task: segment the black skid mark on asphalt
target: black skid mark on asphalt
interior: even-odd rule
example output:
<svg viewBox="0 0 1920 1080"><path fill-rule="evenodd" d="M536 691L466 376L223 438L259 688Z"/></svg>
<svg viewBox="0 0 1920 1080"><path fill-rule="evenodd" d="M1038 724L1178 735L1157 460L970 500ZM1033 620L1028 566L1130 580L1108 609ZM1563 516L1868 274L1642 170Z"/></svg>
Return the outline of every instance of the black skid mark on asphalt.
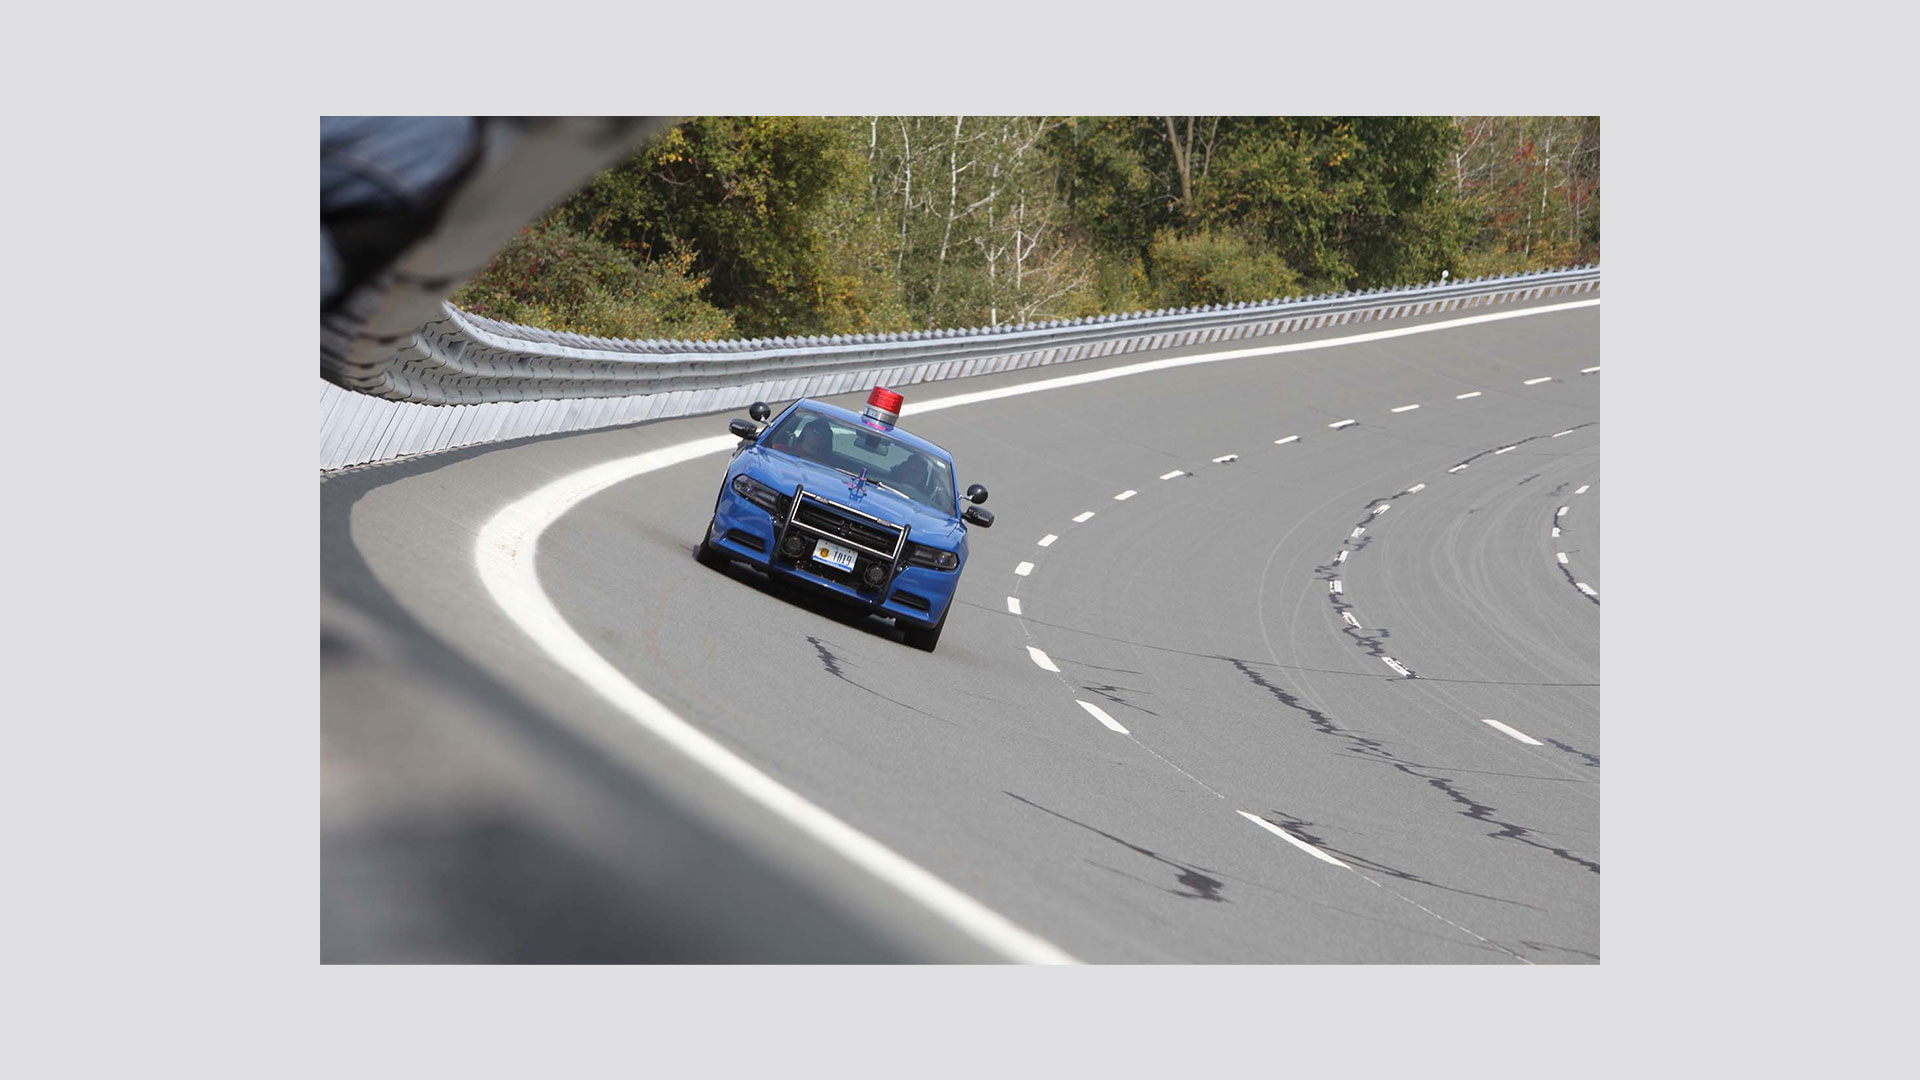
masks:
<svg viewBox="0 0 1920 1080"><path fill-rule="evenodd" d="M1152 716L1159 717L1158 713L1135 704L1120 695L1124 693L1150 693L1110 684L1088 685L1083 684L1081 688L1110 702Z"/></svg>
<svg viewBox="0 0 1920 1080"><path fill-rule="evenodd" d="M1187 865L1165 857L1152 850L1124 840L1110 833L1072 818L1008 791L1002 791L1011 798L1108 839L1148 858L1180 871L1175 877L1182 888L1161 890L1180 897L1220 902L1232 902L1219 894L1224 887L1224 882L1203 872L1203 868Z"/></svg>
<svg viewBox="0 0 1920 1080"><path fill-rule="evenodd" d="M849 685L915 713L951 726L960 726L953 722L929 713L865 686L851 678L842 669L842 660L832 650L829 644L814 636L807 636L806 640L813 645L817 656L826 672Z"/></svg>
<svg viewBox="0 0 1920 1080"><path fill-rule="evenodd" d="M1399 758L1382 742L1341 728L1326 714L1302 702L1299 698L1255 671L1246 662L1218 656L1287 708L1304 713L1316 731L1347 741L1350 752L1381 763L1402 774L1422 781L1461 807L1459 813L1473 820L1497 826L1497 830L1487 835L1497 839L1508 839L1545 851L1597 874L1600 870L1599 864L1533 838L1532 829L1496 818L1497 810L1472 798L1452 778L1438 774L1425 765Z"/></svg>
<svg viewBox="0 0 1920 1080"><path fill-rule="evenodd" d="M1414 873L1389 866L1378 861L1335 846L1319 835L1310 831L1314 823L1274 809L1270 814L1274 824L1283 826L1291 834L1297 838L1358 867L1400 880L1423 885L1440 890L1535 910L1543 910L1535 906L1519 901L1440 884Z"/></svg>
<svg viewBox="0 0 1920 1080"><path fill-rule="evenodd" d="M1601 763L1598 756L1578 749L1552 738L1544 740L1549 744L1565 752L1583 758L1586 766L1599 769Z"/></svg>
<svg viewBox="0 0 1920 1080"><path fill-rule="evenodd" d="M1548 494L1549 497L1557 498L1565 492L1571 481L1567 482L1563 482L1555 486Z"/></svg>
<svg viewBox="0 0 1920 1080"><path fill-rule="evenodd" d="M1601 957L1596 953L1574 948L1546 943L1523 940L1517 943L1527 949L1534 951L1555 951L1569 953L1589 958L1595 961L1600 961Z"/></svg>
<svg viewBox="0 0 1920 1080"><path fill-rule="evenodd" d="M1519 486L1538 478L1543 474L1537 473L1528 476L1518 481L1515 486Z"/></svg>
<svg viewBox="0 0 1920 1080"><path fill-rule="evenodd" d="M1599 597L1580 589L1578 580L1573 574L1568 563L1559 563L1556 559L1556 564L1568 582L1580 596L1590 601L1596 606L1600 605ZM1568 531L1566 527L1560 524L1561 516L1556 512L1553 517L1552 522L1553 527L1559 528L1563 538Z"/></svg>
<svg viewBox="0 0 1920 1080"><path fill-rule="evenodd" d="M1552 435L1533 435L1521 439L1509 444L1484 450L1456 463L1452 468L1469 465L1480 458L1494 454L1509 447L1517 447L1526 443L1542 439L1552 438ZM1578 425L1564 430L1570 432L1597 425L1597 420Z"/></svg>
<svg viewBox="0 0 1920 1080"><path fill-rule="evenodd" d="M1384 643L1391 635L1391 631L1378 627L1356 627L1343 618L1341 632L1367 651L1369 655L1384 662L1388 655ZM1328 599L1338 614L1343 616L1354 611L1354 606L1346 598L1345 594L1332 592L1331 583L1340 579L1347 562L1324 563L1314 568L1319 574L1321 582L1328 587ZM1363 507L1369 512L1353 526L1357 529L1369 529L1378 516L1372 509L1408 493L1404 490L1393 496L1371 499ZM1374 539L1372 532L1364 532L1356 540L1351 531L1342 548L1349 553L1348 560L1368 547ZM1415 679L1420 677L1403 661L1395 658L1408 672L1405 676L1393 675L1394 679Z"/></svg>

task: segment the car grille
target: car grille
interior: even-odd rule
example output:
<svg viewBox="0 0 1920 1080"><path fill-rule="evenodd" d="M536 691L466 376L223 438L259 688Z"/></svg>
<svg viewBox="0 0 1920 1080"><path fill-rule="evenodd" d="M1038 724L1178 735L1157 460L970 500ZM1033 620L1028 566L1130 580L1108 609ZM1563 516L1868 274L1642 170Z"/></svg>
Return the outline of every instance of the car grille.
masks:
<svg viewBox="0 0 1920 1080"><path fill-rule="evenodd" d="M808 493L803 493L794 512L794 522L828 537L848 542L889 560L899 548L903 528L874 519L855 518L843 513Z"/></svg>

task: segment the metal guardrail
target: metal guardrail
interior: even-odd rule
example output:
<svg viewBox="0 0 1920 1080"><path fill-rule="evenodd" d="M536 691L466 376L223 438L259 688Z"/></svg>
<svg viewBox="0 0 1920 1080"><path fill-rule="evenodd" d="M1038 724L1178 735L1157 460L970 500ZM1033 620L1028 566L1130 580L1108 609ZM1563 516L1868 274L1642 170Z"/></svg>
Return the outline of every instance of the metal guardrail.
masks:
<svg viewBox="0 0 1920 1080"><path fill-rule="evenodd" d="M1137 313L993 328L711 342L606 339L497 322L442 304L443 317L428 324L386 362L355 372L353 391L322 381L320 463L322 471L490 442L738 408L756 400L779 401L849 392L875 384L900 386L1170 347L1223 342L1357 322L1415 316L1590 291L1599 286L1600 270L1591 266L1333 295Z"/></svg>

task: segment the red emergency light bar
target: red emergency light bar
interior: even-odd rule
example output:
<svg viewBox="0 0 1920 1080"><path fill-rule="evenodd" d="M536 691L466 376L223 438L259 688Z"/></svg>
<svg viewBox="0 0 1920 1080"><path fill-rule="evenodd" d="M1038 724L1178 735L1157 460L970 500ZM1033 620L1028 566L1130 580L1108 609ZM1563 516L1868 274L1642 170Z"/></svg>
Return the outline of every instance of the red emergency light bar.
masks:
<svg viewBox="0 0 1920 1080"><path fill-rule="evenodd" d="M903 404L903 397L899 394L883 387L874 387L869 396L863 414L868 419L889 427L897 423L900 410Z"/></svg>

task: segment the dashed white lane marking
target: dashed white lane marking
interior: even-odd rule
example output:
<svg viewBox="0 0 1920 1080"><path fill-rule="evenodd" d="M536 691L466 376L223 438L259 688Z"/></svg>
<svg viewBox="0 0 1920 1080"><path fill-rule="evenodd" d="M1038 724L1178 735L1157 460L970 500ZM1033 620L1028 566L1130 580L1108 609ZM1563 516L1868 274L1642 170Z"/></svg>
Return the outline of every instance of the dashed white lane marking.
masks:
<svg viewBox="0 0 1920 1080"><path fill-rule="evenodd" d="M1331 423L1327 427L1337 430L1346 426L1357 424L1357 420L1351 419L1346 419Z"/></svg>
<svg viewBox="0 0 1920 1080"><path fill-rule="evenodd" d="M1552 377L1541 377L1527 380L1522 384L1530 386L1552 380Z"/></svg>
<svg viewBox="0 0 1920 1080"><path fill-rule="evenodd" d="M1173 470L1160 476L1159 479L1163 480L1167 480L1179 477L1185 475L1184 470Z"/></svg>
<svg viewBox="0 0 1920 1080"><path fill-rule="evenodd" d="M1589 489L1590 485L1583 485L1574 492L1575 495L1583 494Z"/></svg>
<svg viewBox="0 0 1920 1080"><path fill-rule="evenodd" d="M1383 504L1371 511L1371 516L1376 516L1387 511L1390 508L1391 504Z"/></svg>
<svg viewBox="0 0 1920 1080"><path fill-rule="evenodd" d="M1022 561L1016 567L1014 571L1018 576L1029 576L1034 568L1034 563L1027 561Z"/></svg>
<svg viewBox="0 0 1920 1080"><path fill-rule="evenodd" d="M1291 435L1274 441L1276 445L1284 445L1298 440L1301 437L1297 435Z"/></svg>
<svg viewBox="0 0 1920 1080"><path fill-rule="evenodd" d="M1357 539L1366 531L1364 526L1357 526L1350 535L1350 539Z"/></svg>
<svg viewBox="0 0 1920 1080"><path fill-rule="evenodd" d="M1424 489L1426 485L1423 483L1419 483L1406 490L1408 494L1416 493Z"/></svg>
<svg viewBox="0 0 1920 1080"><path fill-rule="evenodd" d="M1515 729L1496 720L1483 717L1482 722L1526 744L1537 746L1545 744Z"/></svg>
<svg viewBox="0 0 1920 1080"><path fill-rule="evenodd" d="M1013 614L1018 615L1022 614L1021 604L1019 598L1011 596L1006 597L1008 611Z"/></svg>
<svg viewBox="0 0 1920 1080"><path fill-rule="evenodd" d="M1128 729L1115 720L1095 704L1082 700L1076 699L1077 703L1092 716L1111 730L1123 734L1129 734Z"/></svg>
<svg viewBox="0 0 1920 1080"><path fill-rule="evenodd" d="M1557 438L1572 433L1573 429L1566 429L1549 436L1552 438Z"/></svg>
<svg viewBox="0 0 1920 1080"><path fill-rule="evenodd" d="M1095 512L1091 511L1087 511L1075 516L1072 520L1076 523L1083 523L1095 516Z"/></svg>
<svg viewBox="0 0 1920 1080"><path fill-rule="evenodd" d="M1565 565L1568 563L1568 558L1566 552L1557 552L1556 555L1557 560L1560 564Z"/></svg>
<svg viewBox="0 0 1920 1080"><path fill-rule="evenodd" d="M1059 674L1060 670L1044 651L1032 646L1027 646L1027 650L1035 663L1044 670Z"/></svg>
<svg viewBox="0 0 1920 1080"><path fill-rule="evenodd" d="M1562 505L1556 512L1556 518L1566 515L1570 507Z"/></svg>
<svg viewBox="0 0 1920 1080"><path fill-rule="evenodd" d="M1335 564L1343 563L1348 553L1344 548L1336 553L1334 560Z"/></svg>
<svg viewBox="0 0 1920 1080"><path fill-rule="evenodd" d="M1581 373L1584 374L1596 372L1600 370L1600 366L1595 366L1581 369Z"/></svg>
<svg viewBox="0 0 1920 1080"><path fill-rule="evenodd" d="M1399 413L1417 409L1421 406L1417 404L1406 405L1392 408L1390 411L1394 413Z"/></svg>
<svg viewBox="0 0 1920 1080"><path fill-rule="evenodd" d="M1330 594L1343 594L1342 581L1339 579L1333 579L1330 583Z"/></svg>
<svg viewBox="0 0 1920 1080"><path fill-rule="evenodd" d="M1128 489L1114 496L1115 501L1125 501L1138 493L1132 489Z"/></svg>
<svg viewBox="0 0 1920 1080"><path fill-rule="evenodd" d="M1587 595L1597 597L1597 591L1585 583L1581 582L1576 582L1576 587Z"/></svg>
<svg viewBox="0 0 1920 1080"><path fill-rule="evenodd" d="M1552 528L1551 532L1552 538L1559 538L1561 535L1561 530L1557 525Z"/></svg>
<svg viewBox="0 0 1920 1080"><path fill-rule="evenodd" d="M1495 450L1494 452L1496 456L1517 449L1517 445L1510 445Z"/></svg>
<svg viewBox="0 0 1920 1080"><path fill-rule="evenodd" d="M1393 658L1389 657L1382 657L1383 661L1391 668L1403 677L1410 675L1410 670Z"/></svg>
<svg viewBox="0 0 1920 1080"><path fill-rule="evenodd" d="M1358 620L1351 612L1343 611L1342 616L1344 620L1349 625L1355 628L1362 628Z"/></svg>
<svg viewBox="0 0 1920 1080"><path fill-rule="evenodd" d="M1479 391L1475 391L1456 395L1456 400L1463 400L1479 396L1483 393Z"/></svg>
<svg viewBox="0 0 1920 1080"><path fill-rule="evenodd" d="M1448 473L1456 473L1470 467L1464 463L1448 469Z"/></svg>
<svg viewBox="0 0 1920 1080"><path fill-rule="evenodd" d="M1309 844L1294 837L1291 834L1254 814L1241 810L1239 813L1250 821L1272 833L1294 846L1318 859L1339 867L1351 869L1347 864Z"/></svg>
<svg viewBox="0 0 1920 1080"><path fill-rule="evenodd" d="M1038 540L1038 546L1047 547L1054 543L1057 539L1056 534L1049 534Z"/></svg>
<svg viewBox="0 0 1920 1080"><path fill-rule="evenodd" d="M1228 463L1238 459L1238 454L1228 454L1211 459L1215 463Z"/></svg>

